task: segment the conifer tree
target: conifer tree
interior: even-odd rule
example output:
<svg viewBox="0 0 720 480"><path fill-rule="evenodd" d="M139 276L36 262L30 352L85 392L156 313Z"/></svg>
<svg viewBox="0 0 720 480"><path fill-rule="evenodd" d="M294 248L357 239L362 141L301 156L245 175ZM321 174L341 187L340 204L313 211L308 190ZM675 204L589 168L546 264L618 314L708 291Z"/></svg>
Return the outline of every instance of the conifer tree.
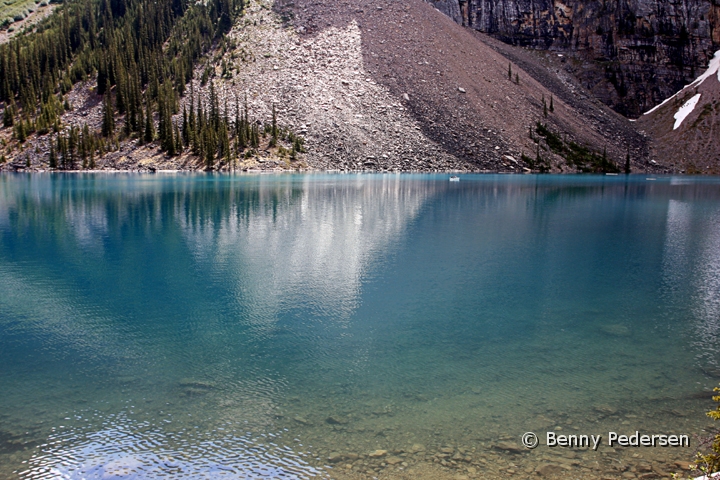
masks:
<svg viewBox="0 0 720 480"><path fill-rule="evenodd" d="M8 127L13 126L14 122L14 114L13 109L11 105L6 105L3 116L3 125L4 127Z"/></svg>
<svg viewBox="0 0 720 480"><path fill-rule="evenodd" d="M177 124L174 124L174 129L175 149L174 147L175 152L174 154L178 155L182 153L183 148L183 144L182 137L179 131Z"/></svg>
<svg viewBox="0 0 720 480"><path fill-rule="evenodd" d="M155 134L153 118L152 112L149 105L148 105L145 117L144 135L143 138L146 143L150 143L154 140Z"/></svg>
<svg viewBox="0 0 720 480"><path fill-rule="evenodd" d="M25 121L21 119L20 120L20 121L16 123L15 128L15 135L18 141L21 143L25 142L27 135Z"/></svg>
<svg viewBox="0 0 720 480"><path fill-rule="evenodd" d="M271 139L269 143L269 147L277 147L278 133L276 114L275 107L273 103L272 110L272 116L271 135Z"/></svg>
<svg viewBox="0 0 720 480"><path fill-rule="evenodd" d="M114 131L114 119L112 106L110 100L110 95L109 93L104 96L103 105L103 112L102 135L108 137L112 135Z"/></svg>
<svg viewBox="0 0 720 480"><path fill-rule="evenodd" d="M187 112L185 105L183 107L182 134L182 140L185 145L189 145L190 141L190 130L188 117Z"/></svg>
<svg viewBox="0 0 720 480"><path fill-rule="evenodd" d="M57 154L55 148L55 143L51 138L49 142L49 167L54 169L57 168Z"/></svg>

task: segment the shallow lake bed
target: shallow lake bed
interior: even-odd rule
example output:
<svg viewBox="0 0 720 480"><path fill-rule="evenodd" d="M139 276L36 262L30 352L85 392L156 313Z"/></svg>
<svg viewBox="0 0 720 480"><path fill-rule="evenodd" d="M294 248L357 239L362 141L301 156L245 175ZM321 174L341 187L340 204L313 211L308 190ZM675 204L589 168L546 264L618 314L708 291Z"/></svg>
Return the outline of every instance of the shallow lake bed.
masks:
<svg viewBox="0 0 720 480"><path fill-rule="evenodd" d="M364 174L228 175L167 173L159 174L7 174L0 181L0 478L343 478L505 478L509 475L572 478L663 478L692 460L699 436L712 425L703 413L713 407L709 391L720 382L720 179L679 177L527 176L463 175L454 183L446 175ZM689 434L691 448L601 447L596 450L546 447L545 432L564 434ZM519 440L526 431L540 436L539 447L526 450Z"/></svg>

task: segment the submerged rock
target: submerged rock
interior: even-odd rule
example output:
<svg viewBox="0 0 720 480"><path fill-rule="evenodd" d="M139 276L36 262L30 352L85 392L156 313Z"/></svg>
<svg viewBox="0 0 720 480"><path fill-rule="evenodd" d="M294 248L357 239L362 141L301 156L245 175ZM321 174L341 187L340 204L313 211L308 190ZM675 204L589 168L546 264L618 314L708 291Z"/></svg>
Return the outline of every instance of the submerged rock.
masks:
<svg viewBox="0 0 720 480"><path fill-rule="evenodd" d="M339 416L335 415L331 415L326 418L326 423L333 425L343 425L349 422L345 419Z"/></svg>
<svg viewBox="0 0 720 480"><path fill-rule="evenodd" d="M344 459L343 455L337 452L332 452L328 457L328 461L331 463L335 463L339 462Z"/></svg>
<svg viewBox="0 0 720 480"><path fill-rule="evenodd" d="M536 473L541 476L552 476L560 474L564 472L563 467L554 464L546 463L539 465L536 469Z"/></svg>
<svg viewBox="0 0 720 480"><path fill-rule="evenodd" d="M599 330L603 333L610 336L621 337L627 337L631 335L631 331L627 326L619 324L608 324L599 326Z"/></svg>
<svg viewBox="0 0 720 480"><path fill-rule="evenodd" d="M505 451L511 453L521 453L525 451L518 445L512 442L503 441L499 442L493 446L495 449Z"/></svg>
<svg viewBox="0 0 720 480"><path fill-rule="evenodd" d="M216 384L210 381L198 380L190 378L184 378L179 381L178 384L181 387L199 389L210 390L216 388Z"/></svg>

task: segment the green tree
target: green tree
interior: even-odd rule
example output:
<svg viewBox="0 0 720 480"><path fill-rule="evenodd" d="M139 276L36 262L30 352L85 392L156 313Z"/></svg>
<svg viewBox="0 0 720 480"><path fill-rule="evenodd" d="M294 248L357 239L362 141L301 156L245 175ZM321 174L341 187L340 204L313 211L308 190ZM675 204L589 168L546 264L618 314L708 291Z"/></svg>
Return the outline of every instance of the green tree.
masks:
<svg viewBox="0 0 720 480"><path fill-rule="evenodd" d="M112 105L110 99L110 94L109 93L104 96L103 103L103 112L102 135L105 137L109 137L113 134L115 125Z"/></svg>
<svg viewBox="0 0 720 480"><path fill-rule="evenodd" d="M148 106L145 117L144 140L146 143L150 143L154 140L155 134L153 118L152 112Z"/></svg>
<svg viewBox="0 0 720 480"><path fill-rule="evenodd" d="M49 143L50 144L49 153L49 167L54 169L57 168L57 154L55 148L55 142L51 139Z"/></svg>
<svg viewBox="0 0 720 480"><path fill-rule="evenodd" d="M275 106L273 103L272 110L272 114L271 135L271 139L269 143L269 147L277 147L278 135L277 119L276 116Z"/></svg>
<svg viewBox="0 0 720 480"><path fill-rule="evenodd" d="M13 109L11 105L6 105L3 116L3 125L4 127L8 127L13 126L14 122L14 113Z"/></svg>

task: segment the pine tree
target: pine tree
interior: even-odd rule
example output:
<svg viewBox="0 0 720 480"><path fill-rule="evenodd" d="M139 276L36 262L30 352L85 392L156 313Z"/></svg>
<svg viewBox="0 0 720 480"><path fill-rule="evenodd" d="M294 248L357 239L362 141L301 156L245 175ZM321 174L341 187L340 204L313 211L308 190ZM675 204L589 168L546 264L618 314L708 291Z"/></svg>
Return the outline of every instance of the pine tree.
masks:
<svg viewBox="0 0 720 480"><path fill-rule="evenodd" d="M183 149L183 144L182 137L179 131L177 124L174 124L174 128L175 146L174 151L175 149L175 154L181 154Z"/></svg>
<svg viewBox="0 0 720 480"><path fill-rule="evenodd" d="M509 63L508 66L508 80L512 80L512 72L511 63Z"/></svg>
<svg viewBox="0 0 720 480"><path fill-rule="evenodd" d="M104 96L103 105L103 112L102 135L105 137L109 137L113 134L114 130L114 119L112 105L110 101L110 95L109 93Z"/></svg>
<svg viewBox="0 0 720 480"><path fill-rule="evenodd" d="M259 146L259 132L257 124L253 123L251 127L251 131L250 142L251 147L257 149Z"/></svg>
<svg viewBox="0 0 720 480"><path fill-rule="evenodd" d="M146 143L151 143L154 139L155 135L153 117L152 112L149 105L148 105L145 117L144 137L143 138Z"/></svg>
<svg viewBox="0 0 720 480"><path fill-rule="evenodd" d="M8 127L13 126L14 122L14 114L13 109L11 105L6 105L3 116L3 125L4 127Z"/></svg>
<svg viewBox="0 0 720 480"><path fill-rule="evenodd" d="M82 165L84 169L88 167L87 161L89 150L89 146L90 136L88 124L84 124L82 132L80 139L80 156L82 160Z"/></svg>
<svg viewBox="0 0 720 480"><path fill-rule="evenodd" d="M272 118L271 135L271 139L269 143L269 147L276 147L278 139L278 132L276 114L275 107L273 103L272 110Z"/></svg>
<svg viewBox="0 0 720 480"><path fill-rule="evenodd" d="M219 146L221 151L221 155L226 163L229 163L230 158L231 154L230 147L229 133L226 122L222 122L219 134Z"/></svg>
<svg viewBox="0 0 720 480"><path fill-rule="evenodd" d="M549 107L549 111L552 112L554 112L553 95L551 95L550 103Z"/></svg>
<svg viewBox="0 0 720 480"><path fill-rule="evenodd" d="M212 132L210 126L206 125L203 129L203 149L205 154L206 168L211 170L214 166L214 161L216 150L213 145Z"/></svg>
<svg viewBox="0 0 720 480"><path fill-rule="evenodd" d="M183 105L183 109L182 132L182 140L185 145L189 145L190 141L190 130L188 117L187 112L185 105Z"/></svg>
<svg viewBox="0 0 720 480"><path fill-rule="evenodd" d="M15 135L18 141L21 143L25 142L27 135L25 121L21 119L20 120L16 125L15 128Z"/></svg>
<svg viewBox="0 0 720 480"><path fill-rule="evenodd" d="M55 141L54 143L52 139L49 142L50 146L49 151L50 149L49 156L49 167L54 169L57 168L57 154L55 148Z"/></svg>
<svg viewBox="0 0 720 480"><path fill-rule="evenodd" d="M219 125L219 120L220 120L218 100L215 89L213 80L210 84L210 122L213 128L217 129Z"/></svg>
<svg viewBox="0 0 720 480"><path fill-rule="evenodd" d="M57 137L57 141L58 147L57 149L60 154L61 158L61 165L62 169L68 169L68 155L67 142L63 134L61 132Z"/></svg>

